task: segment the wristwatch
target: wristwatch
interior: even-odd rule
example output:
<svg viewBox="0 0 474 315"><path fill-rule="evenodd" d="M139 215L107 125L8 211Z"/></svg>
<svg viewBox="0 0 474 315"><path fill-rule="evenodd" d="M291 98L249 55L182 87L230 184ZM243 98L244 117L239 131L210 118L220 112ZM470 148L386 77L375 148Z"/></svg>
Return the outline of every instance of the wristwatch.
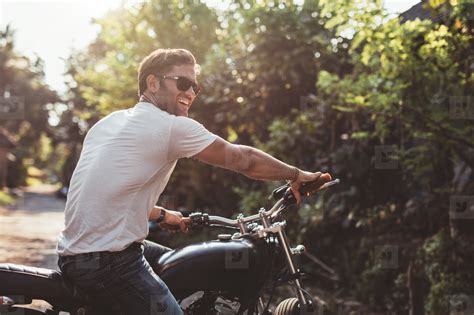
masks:
<svg viewBox="0 0 474 315"><path fill-rule="evenodd" d="M163 222L165 219L166 215L166 211L163 207L160 212L160 214L157 220L156 219L156 223L158 223L158 224Z"/></svg>

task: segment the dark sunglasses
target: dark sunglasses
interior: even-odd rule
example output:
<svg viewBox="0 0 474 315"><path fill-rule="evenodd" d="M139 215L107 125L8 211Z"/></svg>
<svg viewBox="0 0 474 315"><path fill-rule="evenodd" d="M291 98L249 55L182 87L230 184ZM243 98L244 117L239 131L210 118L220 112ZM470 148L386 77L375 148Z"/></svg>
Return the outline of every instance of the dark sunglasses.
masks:
<svg viewBox="0 0 474 315"><path fill-rule="evenodd" d="M196 83L192 81L185 77L179 76L162 76L158 75L159 78L163 79L167 79L176 80L177 82L177 89L183 92L187 91L191 86L196 96L201 91L201 87Z"/></svg>

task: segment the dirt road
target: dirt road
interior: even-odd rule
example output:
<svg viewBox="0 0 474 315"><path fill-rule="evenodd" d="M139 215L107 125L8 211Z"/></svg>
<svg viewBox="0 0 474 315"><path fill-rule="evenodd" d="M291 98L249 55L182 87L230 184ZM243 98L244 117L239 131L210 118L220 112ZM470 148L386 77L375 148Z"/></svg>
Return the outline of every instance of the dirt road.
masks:
<svg viewBox="0 0 474 315"><path fill-rule="evenodd" d="M23 196L19 197L15 206L7 208L0 207L0 263L5 262L23 264L53 269L57 269L57 256L55 252L55 248L58 235L63 225L65 200L54 197L55 187L48 185L40 185L23 189Z"/></svg>

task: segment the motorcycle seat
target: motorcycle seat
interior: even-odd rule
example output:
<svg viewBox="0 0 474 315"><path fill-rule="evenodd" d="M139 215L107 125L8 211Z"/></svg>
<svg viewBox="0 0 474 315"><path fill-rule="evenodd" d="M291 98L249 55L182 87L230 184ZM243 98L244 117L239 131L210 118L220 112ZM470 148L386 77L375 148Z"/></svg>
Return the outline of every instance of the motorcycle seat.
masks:
<svg viewBox="0 0 474 315"><path fill-rule="evenodd" d="M48 269L8 263L0 263L0 295L13 295L27 297L35 299L42 299L47 300L60 298L65 299L65 298L76 299L73 286L63 278L60 271Z"/></svg>
<svg viewBox="0 0 474 315"><path fill-rule="evenodd" d="M54 278L61 277L61 273L59 271L48 269L22 265L7 263L0 263L0 273L6 272L10 272L19 273L27 275L34 275L47 278Z"/></svg>

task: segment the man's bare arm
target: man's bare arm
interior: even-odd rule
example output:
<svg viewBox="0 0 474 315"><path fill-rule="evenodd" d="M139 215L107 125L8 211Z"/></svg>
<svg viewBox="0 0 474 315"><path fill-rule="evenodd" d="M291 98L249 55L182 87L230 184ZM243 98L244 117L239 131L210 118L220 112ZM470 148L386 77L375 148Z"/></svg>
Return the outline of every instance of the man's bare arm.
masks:
<svg viewBox="0 0 474 315"><path fill-rule="evenodd" d="M206 163L238 172L250 178L260 180L292 180L295 176L295 168L285 163L258 149L248 146L232 144L221 138L217 138L214 142L194 157L199 160Z"/></svg>
<svg viewBox="0 0 474 315"><path fill-rule="evenodd" d="M149 218L149 221L155 221L159 218L162 211L166 211L166 216L165 214L164 221L159 226L164 227L169 226L177 228L169 228L168 231L172 232L176 232L180 229L183 233L188 231L188 227L191 223L190 219L183 217L182 212L167 209L158 206L154 206L151 211Z"/></svg>
<svg viewBox="0 0 474 315"><path fill-rule="evenodd" d="M206 163L238 172L250 178L260 180L273 180L277 181L286 180L292 180L291 186L297 200L300 201L299 190L301 183L316 180L321 174L320 172L314 173L299 170L293 166L287 164L258 149L248 146L232 144L221 138L217 138L214 142L202 151L193 157Z"/></svg>
<svg viewBox="0 0 474 315"><path fill-rule="evenodd" d="M156 221L159 217L161 213L164 209L163 207L155 206L154 206L151 212L149 217L149 221Z"/></svg>

